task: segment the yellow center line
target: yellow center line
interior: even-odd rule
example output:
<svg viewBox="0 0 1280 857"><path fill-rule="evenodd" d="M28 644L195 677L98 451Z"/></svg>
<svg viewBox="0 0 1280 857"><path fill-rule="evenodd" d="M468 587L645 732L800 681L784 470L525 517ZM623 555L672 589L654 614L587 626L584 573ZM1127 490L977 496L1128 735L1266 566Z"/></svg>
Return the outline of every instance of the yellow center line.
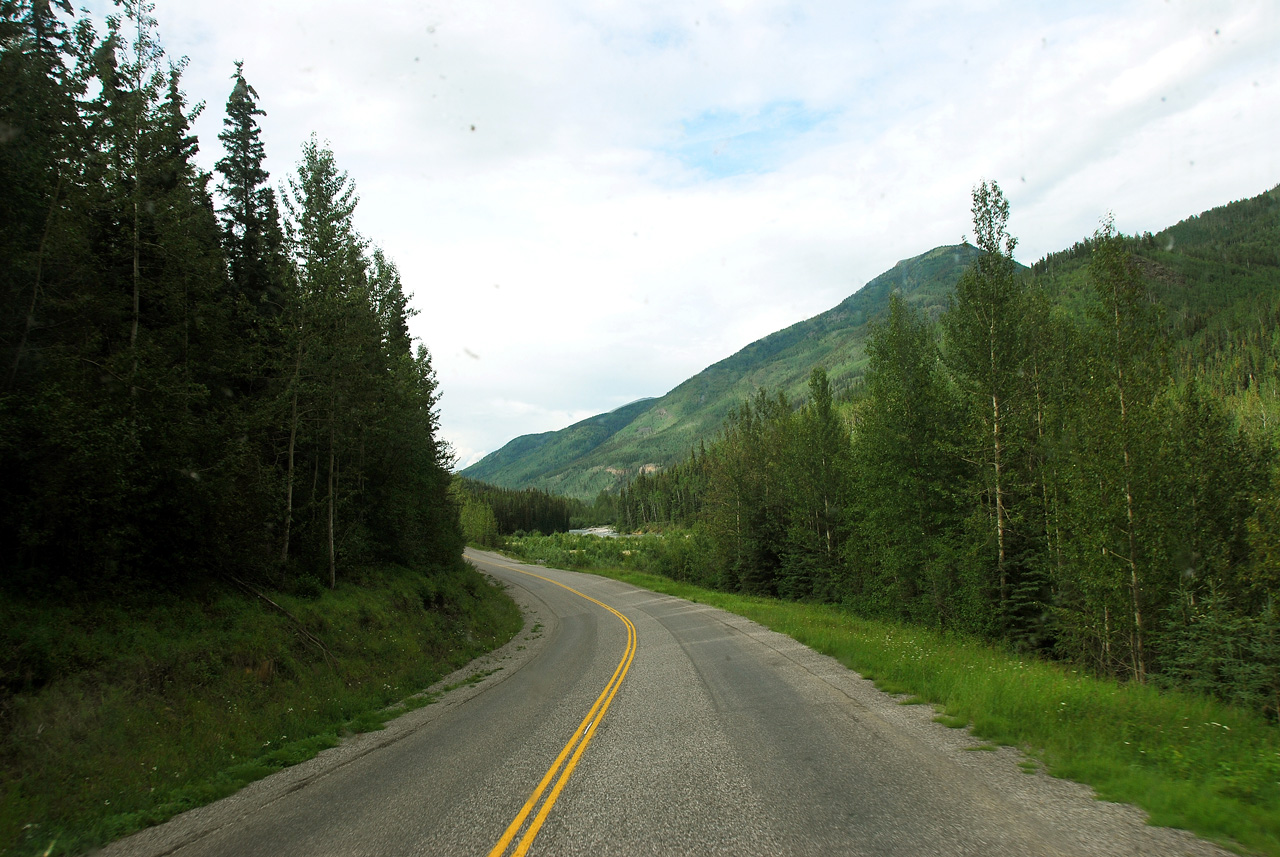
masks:
<svg viewBox="0 0 1280 857"><path fill-rule="evenodd" d="M609 707L634 658L636 647L636 629L630 620L614 608L571 587L550 578L491 560L483 561L557 585L607 610L618 618L627 629L627 643L623 656L609 681L569 740L509 826L489 853L489 857L502 857L541 799L541 805L511 853L512 857L523 857L528 851ZM554 779L555 783L545 800L541 798Z"/></svg>

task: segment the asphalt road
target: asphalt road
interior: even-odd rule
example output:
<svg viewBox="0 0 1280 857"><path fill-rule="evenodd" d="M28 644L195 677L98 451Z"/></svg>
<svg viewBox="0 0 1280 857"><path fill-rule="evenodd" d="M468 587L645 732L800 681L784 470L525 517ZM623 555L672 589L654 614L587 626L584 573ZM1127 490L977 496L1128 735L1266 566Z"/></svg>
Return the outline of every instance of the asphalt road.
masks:
<svg viewBox="0 0 1280 857"><path fill-rule="evenodd" d="M486 855L507 836L506 854L575 855L793 854L904 855L1224 855L1228 853L1179 831L1147 827L1137 809L1096 801L1085 787L1019 770L1017 751L969 752L978 741L934 723L928 706L901 706L839 663L737 616L594 576L520 565L499 555L470 551L477 567L508 585L529 616L524 631L507 646L470 668L484 678L446 693L442 700L220 801L117 843L103 853L115 855Z"/></svg>

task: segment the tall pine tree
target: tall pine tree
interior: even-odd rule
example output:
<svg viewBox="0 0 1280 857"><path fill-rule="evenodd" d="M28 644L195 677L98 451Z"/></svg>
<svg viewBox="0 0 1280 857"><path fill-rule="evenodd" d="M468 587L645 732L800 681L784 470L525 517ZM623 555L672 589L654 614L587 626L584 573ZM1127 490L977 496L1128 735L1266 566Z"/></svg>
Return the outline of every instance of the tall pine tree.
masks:
<svg viewBox="0 0 1280 857"><path fill-rule="evenodd" d="M266 157L258 119L266 114L257 104L257 93L244 77L242 61L236 61L232 90L227 100L224 128L218 135L226 153L215 165L220 177L218 190L225 202L219 211L224 233L224 244L232 287L259 314L276 315L286 297L282 294L283 258L283 239L275 193L268 183L269 174L263 165Z"/></svg>

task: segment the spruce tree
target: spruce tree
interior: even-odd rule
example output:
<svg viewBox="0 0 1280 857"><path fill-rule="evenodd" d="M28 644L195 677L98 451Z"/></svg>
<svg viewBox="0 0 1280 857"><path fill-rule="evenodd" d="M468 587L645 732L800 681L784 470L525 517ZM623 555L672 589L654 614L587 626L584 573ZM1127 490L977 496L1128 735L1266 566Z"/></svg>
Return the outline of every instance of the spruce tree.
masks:
<svg viewBox="0 0 1280 857"><path fill-rule="evenodd" d="M5 390L13 388L36 331L49 288L51 270L56 268L61 229L67 225L63 213L81 143L80 124L75 102L82 88L66 62L74 47L73 34L59 14L72 15L69 0L6 0L0 7L0 147L0 257L7 261L0 269L0 334L4 349Z"/></svg>
<svg viewBox="0 0 1280 857"><path fill-rule="evenodd" d="M932 327L896 294L891 296L888 317L868 338L867 397L858 411L853 445L855 530L845 549L853 574L851 598L869 613L986 631L985 603L974 604L974 589L982 599L981 587L962 588L948 546L956 536L959 517L956 489L969 475L953 453L958 442L959 406L942 372Z"/></svg>
<svg viewBox="0 0 1280 857"><path fill-rule="evenodd" d="M280 230L278 209L274 192L268 183L269 175L264 166L265 154L258 118L267 115L257 104L258 93L244 78L242 61L236 61L232 90L227 100L224 128L218 135L226 153L215 165L220 177L217 188L224 201L219 213L223 228L224 244L232 287L257 314L275 315L283 298L281 287L283 237Z"/></svg>
<svg viewBox="0 0 1280 857"><path fill-rule="evenodd" d="M789 443L789 458L786 472L790 518L781 592L788 597L834 599L841 545L843 540L843 507L848 494L847 483L849 476L849 436L836 410L829 379L823 367L815 367L811 372L808 385L809 400L796 417Z"/></svg>

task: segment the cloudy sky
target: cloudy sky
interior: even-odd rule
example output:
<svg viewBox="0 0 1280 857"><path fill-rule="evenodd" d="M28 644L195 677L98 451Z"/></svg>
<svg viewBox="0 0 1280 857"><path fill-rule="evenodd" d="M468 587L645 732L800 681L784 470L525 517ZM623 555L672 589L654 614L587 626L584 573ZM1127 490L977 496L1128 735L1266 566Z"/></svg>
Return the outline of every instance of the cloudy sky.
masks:
<svg viewBox="0 0 1280 857"><path fill-rule="evenodd" d="M1182 0L875 2L473 0L381 3L157 0L155 14L169 55L190 57L184 88L208 109L197 124L205 167L212 168L234 61L240 58L267 114L262 123L273 181L284 181L312 131L327 142L360 191L357 227L398 263L418 313L411 329L431 349L441 383L443 431L463 466L521 434L551 430L671 387L759 337L831 307L899 260L960 239L970 230L969 192L981 179L997 179L1010 199L1021 261L1029 262L1091 233L1109 209L1124 232L1156 230L1194 213L1280 184L1280 5L1273 0Z"/></svg>

